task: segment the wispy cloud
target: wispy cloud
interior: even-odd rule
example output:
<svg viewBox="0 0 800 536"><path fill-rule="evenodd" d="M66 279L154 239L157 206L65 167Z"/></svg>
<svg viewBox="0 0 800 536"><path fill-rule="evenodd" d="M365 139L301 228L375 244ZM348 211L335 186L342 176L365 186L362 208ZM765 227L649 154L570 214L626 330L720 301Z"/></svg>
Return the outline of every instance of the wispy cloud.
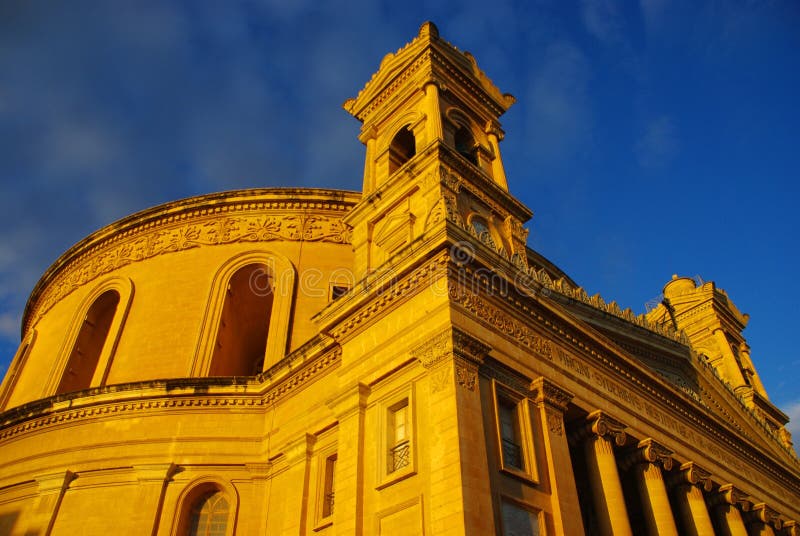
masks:
<svg viewBox="0 0 800 536"><path fill-rule="evenodd" d="M677 130L672 119L668 116L663 115L647 121L641 136L637 143L635 148L639 163L643 168L650 169L660 168L670 163L676 156L681 148Z"/></svg>
<svg viewBox="0 0 800 536"><path fill-rule="evenodd" d="M784 411L790 419L790 421L787 426L787 430L792 434L792 438L795 445L795 450L800 450L797 446L800 446L800 399L783 408Z"/></svg>
<svg viewBox="0 0 800 536"><path fill-rule="evenodd" d="M622 41L623 37L623 27L622 12L616 0L584 0L581 4L581 14L583 22L590 34L605 44L611 44Z"/></svg>
<svg viewBox="0 0 800 536"><path fill-rule="evenodd" d="M529 82L529 87L524 99L527 110L526 122L528 145L528 149L534 157L547 162L558 161L576 152L587 139L591 128L591 116L587 94L587 86L589 78L589 67L583 52L572 43L561 41L552 44L547 48L543 62L539 69L534 71Z"/></svg>

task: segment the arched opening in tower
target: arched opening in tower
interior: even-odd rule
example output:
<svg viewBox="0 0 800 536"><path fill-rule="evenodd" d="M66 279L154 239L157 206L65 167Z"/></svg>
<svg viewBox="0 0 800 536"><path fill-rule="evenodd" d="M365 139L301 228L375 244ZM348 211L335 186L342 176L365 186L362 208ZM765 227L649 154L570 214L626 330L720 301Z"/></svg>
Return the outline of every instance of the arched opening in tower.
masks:
<svg viewBox="0 0 800 536"><path fill-rule="evenodd" d="M409 160L416 154L415 136L407 126L401 129L394 137L389 148L389 173L392 174Z"/></svg>

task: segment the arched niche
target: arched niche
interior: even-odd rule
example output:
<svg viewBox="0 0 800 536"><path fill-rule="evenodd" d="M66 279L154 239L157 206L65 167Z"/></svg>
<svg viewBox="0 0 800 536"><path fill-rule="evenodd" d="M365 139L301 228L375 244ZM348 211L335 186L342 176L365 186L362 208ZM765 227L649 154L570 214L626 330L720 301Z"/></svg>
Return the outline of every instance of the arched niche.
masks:
<svg viewBox="0 0 800 536"><path fill-rule="evenodd" d="M129 278L110 277L94 287L81 303L71 321L55 366L45 387L44 396L67 393L105 385L131 303L134 291L134 284Z"/></svg>
<svg viewBox="0 0 800 536"><path fill-rule="evenodd" d="M277 253L260 251L242 253L226 262L217 272L214 277L195 355L190 372L190 376L245 376L258 374L283 358L286 352L296 276L296 270L289 259Z"/></svg>

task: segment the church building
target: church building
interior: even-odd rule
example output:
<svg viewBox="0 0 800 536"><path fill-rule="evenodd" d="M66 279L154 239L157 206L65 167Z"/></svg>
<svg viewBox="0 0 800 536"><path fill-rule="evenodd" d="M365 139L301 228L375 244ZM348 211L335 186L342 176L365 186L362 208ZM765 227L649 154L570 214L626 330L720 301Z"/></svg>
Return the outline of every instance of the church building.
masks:
<svg viewBox="0 0 800 536"><path fill-rule="evenodd" d="M716 284L673 275L658 305L642 316L587 291L526 243L532 212L510 193L499 148L504 135L499 119L516 99L498 89L469 54L446 42L432 23L424 23L411 43L384 57L376 73L344 108L362 124L359 139L366 147L362 192L291 188L250 189L198 196L144 210L104 227L73 246L46 271L32 291L22 321L22 341L0 388L0 535L26 536L119 534L165 536L287 535L476 536L600 535L798 536L800 516L800 464L787 429L788 417L769 401L742 333L748 318Z"/></svg>

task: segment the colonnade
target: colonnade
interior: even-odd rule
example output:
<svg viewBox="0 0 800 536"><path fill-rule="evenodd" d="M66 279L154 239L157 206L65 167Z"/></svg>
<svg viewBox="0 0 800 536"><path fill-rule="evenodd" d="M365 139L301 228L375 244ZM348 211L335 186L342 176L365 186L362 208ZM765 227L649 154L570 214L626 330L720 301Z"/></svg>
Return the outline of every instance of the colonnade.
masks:
<svg viewBox="0 0 800 536"><path fill-rule="evenodd" d="M589 497L580 497L592 506L596 527L585 527L590 532L596 532L601 536L633 536L630 511L635 508L638 522L650 536L800 536L796 522L782 518L778 512L729 483L715 484L710 473L692 461L678 462L669 449L652 438L646 438L637 442L629 438L624 424L602 411L593 411L581 423L571 423L569 440L575 455L584 456ZM634 493L624 493L623 479L630 479Z"/></svg>

